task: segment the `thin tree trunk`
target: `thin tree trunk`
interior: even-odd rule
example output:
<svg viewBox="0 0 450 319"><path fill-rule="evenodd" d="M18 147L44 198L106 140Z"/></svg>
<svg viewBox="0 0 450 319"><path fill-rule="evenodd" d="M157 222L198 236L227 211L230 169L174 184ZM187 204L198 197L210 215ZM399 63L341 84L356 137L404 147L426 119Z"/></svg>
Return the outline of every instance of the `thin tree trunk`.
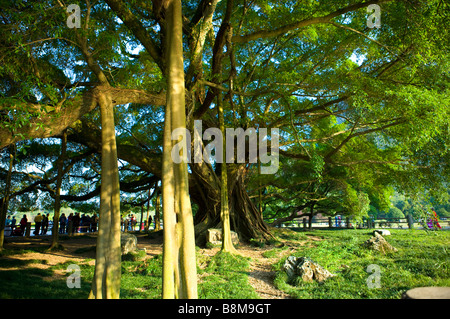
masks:
<svg viewBox="0 0 450 319"><path fill-rule="evenodd" d="M220 163L221 177L221 190L220 194L221 198L221 212L220 212L222 224L222 251L232 253L236 253L236 249L233 245L231 236L230 219L229 201L228 194L228 175L227 166L224 155L221 165ZM219 92L217 102L218 100L218 114L220 131L222 132L222 154L226 154L225 135L224 114L223 107L222 94Z"/></svg>
<svg viewBox="0 0 450 319"><path fill-rule="evenodd" d="M138 230L140 233L141 229L142 225L143 225L144 211L144 205L142 205L141 208L141 213L140 222L138 226Z"/></svg>
<svg viewBox="0 0 450 319"><path fill-rule="evenodd" d="M148 200L147 204L146 219L145 232L147 232L149 231L150 223L150 204L151 198L150 189L149 187L148 194Z"/></svg>
<svg viewBox="0 0 450 319"><path fill-rule="evenodd" d="M158 232L161 228L160 218L160 198L161 198L159 190L158 190L156 195L155 204L155 213L154 220L155 226L154 230Z"/></svg>
<svg viewBox="0 0 450 319"><path fill-rule="evenodd" d="M101 94L99 101L101 113L102 127L102 164L100 205L99 228L97 242L95 272L91 292L89 297L99 299L118 299L120 295L121 263L120 230L120 193L115 132L113 108L111 97L106 94Z"/></svg>
<svg viewBox="0 0 450 319"><path fill-rule="evenodd" d="M52 242L49 250L56 248L58 244L59 234L59 221L61 204L60 197L63 174L64 161L66 152L67 138L67 132L63 130L63 134L61 140L61 153L59 158L57 162L57 177L55 194L54 209L53 225L52 232Z"/></svg>
<svg viewBox="0 0 450 319"><path fill-rule="evenodd" d="M167 35L168 81L167 101L165 119L163 154L163 176L162 183L164 230L163 267L163 298L198 298L195 250L195 239L192 212L188 189L187 155L185 149L181 155L181 163L174 163L172 156L172 151L174 144L172 140L172 132L176 129L186 129L184 73L182 39L182 13L180 0L168 0L166 13L167 29Z"/></svg>
<svg viewBox="0 0 450 319"><path fill-rule="evenodd" d="M258 209L261 215L262 215L263 211L262 206L262 189L261 180L259 180L258 183ZM258 156L257 162L258 170L259 175L261 171L261 162L259 157ZM259 145L258 146L259 148Z"/></svg>
<svg viewBox="0 0 450 319"><path fill-rule="evenodd" d="M7 214L9 203L10 192L11 186L12 172L14 163L16 148L15 143L9 147L10 153L10 158L8 171L7 173L3 201L1 202L0 219L0 250L3 250L4 242L4 233Z"/></svg>
<svg viewBox="0 0 450 319"><path fill-rule="evenodd" d="M310 212L308 222L308 227L310 231L312 228L312 220L314 216L314 205L315 207L314 202L310 207Z"/></svg>
<svg viewBox="0 0 450 319"><path fill-rule="evenodd" d="M173 146L171 138L171 109L167 104L165 114L164 139L163 144L162 183L163 211L164 235L163 258L163 293L162 295L164 299L173 299L175 296L175 271L177 258L175 226L176 222L175 211L175 193L174 186L175 182L173 168L173 162L171 156L171 151Z"/></svg>

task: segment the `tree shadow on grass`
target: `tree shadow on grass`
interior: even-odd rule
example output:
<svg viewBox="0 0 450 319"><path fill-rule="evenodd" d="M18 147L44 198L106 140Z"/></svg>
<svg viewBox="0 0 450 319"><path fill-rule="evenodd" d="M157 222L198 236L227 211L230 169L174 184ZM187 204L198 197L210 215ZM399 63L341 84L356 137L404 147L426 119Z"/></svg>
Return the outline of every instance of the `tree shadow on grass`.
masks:
<svg viewBox="0 0 450 319"><path fill-rule="evenodd" d="M0 265L1 268L15 268L0 270L0 282L1 284L0 299L72 299L87 298L90 288L90 283L86 282L81 278L81 288L68 288L67 283L67 277L58 275L51 269L45 269L33 267L34 264L41 263L42 265L42 260L22 260L7 258L2 258Z"/></svg>

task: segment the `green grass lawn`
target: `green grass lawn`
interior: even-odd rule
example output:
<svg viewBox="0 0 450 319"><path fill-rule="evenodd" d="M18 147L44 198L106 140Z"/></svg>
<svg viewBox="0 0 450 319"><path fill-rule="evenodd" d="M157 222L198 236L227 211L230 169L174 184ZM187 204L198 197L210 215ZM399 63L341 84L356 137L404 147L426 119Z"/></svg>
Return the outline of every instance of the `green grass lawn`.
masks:
<svg viewBox="0 0 450 319"><path fill-rule="evenodd" d="M7 257L15 254L31 252L33 250L25 250L21 251L5 251L0 254L0 268L6 268L0 271L0 299L43 298L57 298L85 299L89 296L90 287L94 272L94 266L89 265L85 262L70 261L52 266L46 269L38 269L37 264L46 264L46 260L31 260L25 261ZM218 252L212 259L197 253L197 260L207 266L202 269L198 268L198 273L201 277L198 288L200 299L226 299L239 298L246 299L259 297L248 283L247 276L250 265L248 258ZM122 257L121 298L126 299L154 299L161 298L162 290L162 254L146 259L138 255L129 254ZM80 266L81 288L67 288L67 277L71 274L65 270L72 264Z"/></svg>
<svg viewBox="0 0 450 319"><path fill-rule="evenodd" d="M212 258L206 261L208 265L203 269L198 269L198 273L202 276L199 285L199 299L257 299L258 297L252 286L248 282L248 272L250 269L250 259L240 256L234 255L227 253L219 252Z"/></svg>
<svg viewBox="0 0 450 319"><path fill-rule="evenodd" d="M433 232L426 232L422 230L391 230L392 235L385 238L399 251L386 255L372 251L362 247L362 243L371 237L371 232L367 230L318 230L307 232L275 228L274 232L280 241L271 246L267 246L263 256L274 259L273 267L277 272L274 282L277 287L294 297L311 299L400 298L402 293L411 288L423 286L450 286L449 255L450 231ZM94 268L85 262L69 262L47 267L37 267L46 264L46 260L23 260L8 258L15 254L25 253L29 251L6 251L0 253L0 298L75 298L84 299L88 296ZM197 258L199 279L199 298L206 299L259 298L248 282L248 274L250 270L250 258L221 253L211 257L198 253ZM153 299L161 297L162 285L162 255L144 259L142 255L129 255L123 257L122 266L121 299ZM309 257L336 275L323 283L306 283L299 281L290 282L282 269L284 262L289 255ZM72 263L79 265L81 272L81 288L68 288L66 282L68 275L65 270ZM375 265L380 271L380 288L370 288L366 282L372 274L367 272L368 265ZM307 238L312 235L321 239L313 241ZM287 249L291 249L288 255Z"/></svg>
<svg viewBox="0 0 450 319"><path fill-rule="evenodd" d="M293 231L283 232L288 241L309 234L323 238L323 240L311 242L298 248L293 255L299 257L306 255L337 276L330 278L323 283L306 283L301 281L289 282L287 275L282 271L282 267L287 257L282 258L273 266L278 271L274 282L278 288L288 293L295 298L320 299L330 298L334 299L361 298L367 299L380 298L386 299L401 298L402 293L411 288L423 286L450 286L449 255L450 232L446 231L434 232L426 232L422 230L390 230L392 235L385 237L390 244L397 248L398 252L385 255L362 247L362 243L371 237L371 232L367 230L355 230L318 230L311 232L300 232L299 235ZM371 282L375 273L367 271L369 265L374 265L380 272L379 288L368 285L367 281ZM271 255L270 251L265 254Z"/></svg>

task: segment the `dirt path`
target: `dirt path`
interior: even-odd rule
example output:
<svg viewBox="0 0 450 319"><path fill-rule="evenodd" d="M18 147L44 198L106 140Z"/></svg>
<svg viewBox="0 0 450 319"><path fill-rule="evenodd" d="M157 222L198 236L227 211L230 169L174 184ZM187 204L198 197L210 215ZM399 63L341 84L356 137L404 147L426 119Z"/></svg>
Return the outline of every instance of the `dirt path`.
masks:
<svg viewBox="0 0 450 319"><path fill-rule="evenodd" d="M250 257L251 261L249 277L249 283L255 290L262 299L289 299L289 295L276 288L274 284L274 280L276 272L271 268L278 258L267 258L263 256L263 253L269 249L250 247L252 246L243 246L238 250L240 254L246 257Z"/></svg>
<svg viewBox="0 0 450 319"><path fill-rule="evenodd" d="M41 264L37 263L33 265L34 267L45 268L53 265L70 261L77 261L82 262L88 259L88 264L94 265L95 261L95 256L96 234L80 234L72 237L62 236L60 243L64 249L49 252L44 250L49 247L51 240L51 236L43 236L26 238L24 237L10 237L6 239L4 247L7 249L21 249L25 250L38 248L44 252L29 252L25 254L17 254L7 257L9 258L25 260L46 260ZM138 249L145 248L146 252L149 257L157 255L162 253L162 238L150 239L144 234L138 235Z"/></svg>
<svg viewBox="0 0 450 319"><path fill-rule="evenodd" d="M274 280L276 273L273 269L272 265L278 261L282 257L288 255L297 249L295 247L302 246L311 241L321 241L323 238L308 234L306 240L290 243L284 242L288 246L286 250L281 251L276 257L268 258L263 256L264 252L272 249L275 247L263 248L259 248L244 245L239 248L239 253L246 257L251 257L251 270L249 276L249 283L253 286L255 290L262 299L290 299L289 295L280 290L275 287Z"/></svg>
<svg viewBox="0 0 450 319"><path fill-rule="evenodd" d="M240 255L251 259L248 280L249 284L254 288L256 293L260 296L261 299L288 299L289 296L275 287L274 282L274 278L276 273L272 268L273 262L274 264L279 257L275 258L267 258L263 256L264 252L271 249L258 248L247 245L243 245L241 244L237 250ZM212 257L219 252L220 248L201 249L200 253L207 256Z"/></svg>

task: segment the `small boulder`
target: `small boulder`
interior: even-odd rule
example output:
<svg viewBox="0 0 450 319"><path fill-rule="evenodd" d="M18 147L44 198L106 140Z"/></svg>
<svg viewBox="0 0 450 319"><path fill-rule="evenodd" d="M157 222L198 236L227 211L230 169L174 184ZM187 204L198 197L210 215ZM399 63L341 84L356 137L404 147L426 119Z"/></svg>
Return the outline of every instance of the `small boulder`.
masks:
<svg viewBox="0 0 450 319"><path fill-rule="evenodd" d="M289 256L286 261L283 267L291 281L296 276L300 277L303 281L308 282L313 282L313 280L320 282L324 281L330 277L335 276L318 264L310 259L306 257L299 257Z"/></svg>
<svg viewBox="0 0 450 319"><path fill-rule="evenodd" d="M127 253L133 252L137 250L137 238L135 235L128 233L121 233L121 249L122 255L129 254Z"/></svg>
<svg viewBox="0 0 450 319"><path fill-rule="evenodd" d="M222 229L219 229L211 228L207 230L206 237L206 243L210 243L213 245L222 245ZM233 245L238 245L239 243L239 237L237 233L233 231L231 231L231 238Z"/></svg>
<svg viewBox="0 0 450 319"><path fill-rule="evenodd" d="M286 260L283 266L284 271L286 272L289 278L291 278L295 276L296 272L295 267L296 269L297 259L297 258L293 256L289 256Z"/></svg>
<svg viewBox="0 0 450 319"><path fill-rule="evenodd" d="M374 232L375 236L366 241L363 245L367 248L382 252L384 254L391 252L397 252L398 250L387 242L384 237L379 234L378 232Z"/></svg>
<svg viewBox="0 0 450 319"><path fill-rule="evenodd" d="M390 236L391 234L389 230L381 229L376 229L378 230L374 230L373 234L375 237L375 233L377 233L381 235L382 236Z"/></svg>

